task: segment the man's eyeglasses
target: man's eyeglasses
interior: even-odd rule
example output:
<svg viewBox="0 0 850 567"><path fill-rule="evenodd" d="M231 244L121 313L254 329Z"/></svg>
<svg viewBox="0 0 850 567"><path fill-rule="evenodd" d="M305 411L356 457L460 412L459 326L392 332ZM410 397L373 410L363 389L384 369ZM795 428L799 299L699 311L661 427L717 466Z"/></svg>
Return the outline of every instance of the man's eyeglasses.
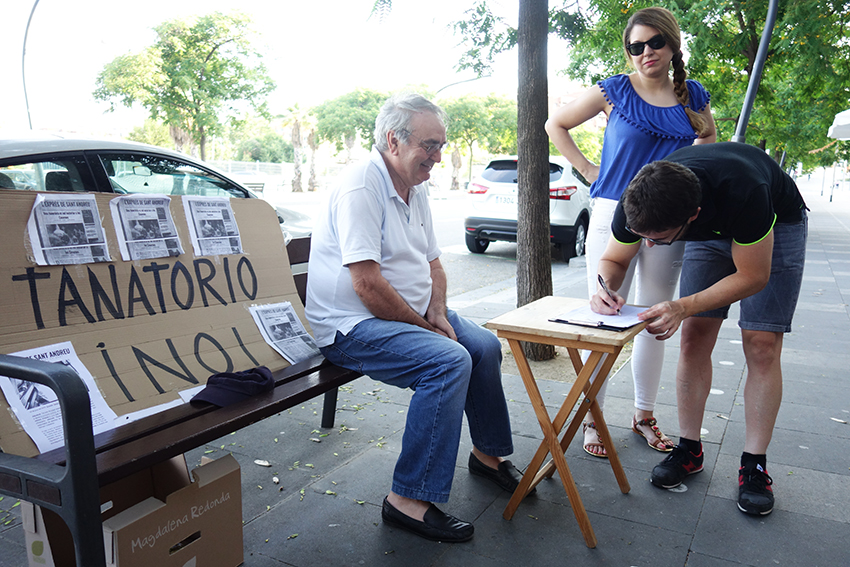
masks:
<svg viewBox="0 0 850 567"><path fill-rule="evenodd" d="M410 136L416 139L419 145L429 156L437 152L442 152L445 148L447 146L447 142L438 142L430 140L423 140L410 132L406 130L402 130Z"/></svg>
<svg viewBox="0 0 850 567"><path fill-rule="evenodd" d="M669 246L673 244L683 233L690 223L690 221L686 221L671 239L666 241L659 240L640 235L633 230L631 228L627 223L626 228L630 233L643 239L655 245L665 246Z"/></svg>
<svg viewBox="0 0 850 567"><path fill-rule="evenodd" d="M658 50L662 48L666 45L666 41L663 36L659 34L654 36L645 42L635 42L627 45L626 48L629 53L633 56L639 56L644 52L646 44L647 45L654 50Z"/></svg>

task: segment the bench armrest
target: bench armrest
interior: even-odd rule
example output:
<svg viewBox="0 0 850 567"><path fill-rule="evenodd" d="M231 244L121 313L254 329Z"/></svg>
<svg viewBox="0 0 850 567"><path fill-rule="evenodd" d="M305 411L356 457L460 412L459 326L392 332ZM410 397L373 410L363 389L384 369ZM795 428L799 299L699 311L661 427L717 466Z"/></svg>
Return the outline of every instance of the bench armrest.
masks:
<svg viewBox="0 0 850 567"><path fill-rule="evenodd" d="M100 514L100 503L92 428L90 402L86 386L74 370L62 364L49 363L15 356L0 355L0 375L42 384L50 388L56 393L61 410L65 440L66 466L55 465L16 455L0 453L0 493L32 502L56 513L65 521L74 539L77 565L92 566L105 566L105 559Z"/></svg>

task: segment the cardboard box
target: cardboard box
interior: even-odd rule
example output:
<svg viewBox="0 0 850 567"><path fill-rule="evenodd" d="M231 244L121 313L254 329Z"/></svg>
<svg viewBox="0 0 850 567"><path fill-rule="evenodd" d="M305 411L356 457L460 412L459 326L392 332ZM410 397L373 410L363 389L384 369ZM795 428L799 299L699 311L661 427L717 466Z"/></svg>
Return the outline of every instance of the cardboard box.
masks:
<svg viewBox="0 0 850 567"><path fill-rule="evenodd" d="M193 481L189 480L184 459L172 460L102 488L103 531L106 563L109 567L235 567L243 563L241 481L239 465L231 454L192 470ZM48 510L24 502L22 511L29 567L73 567L75 563L70 533L59 517Z"/></svg>

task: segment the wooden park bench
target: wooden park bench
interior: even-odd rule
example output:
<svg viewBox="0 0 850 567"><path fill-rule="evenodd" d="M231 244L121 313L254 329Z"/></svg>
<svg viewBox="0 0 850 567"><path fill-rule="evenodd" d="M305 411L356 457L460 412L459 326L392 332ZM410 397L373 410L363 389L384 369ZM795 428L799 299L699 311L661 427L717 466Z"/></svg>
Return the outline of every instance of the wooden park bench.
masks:
<svg viewBox="0 0 850 567"><path fill-rule="evenodd" d="M0 493L33 503L60 516L72 534L78 566L93 567L105 565L99 489L322 394L326 395L321 427L333 427L338 387L358 378L360 374L334 366L319 355L291 365L264 342L246 306L290 301L303 322L310 238L295 239L286 246L273 209L259 199L234 199L231 204L243 238L244 254L194 258L181 202L173 199L171 208L185 252L177 257L124 263L110 240L111 262L70 266L37 266L26 259L22 236L35 193L3 191L0 224L5 249L0 254L2 265L0 318L0 375L44 384L54 390L62 410L65 447L40 454L5 407L0 415ZM69 339L109 404L118 415L156 404L157 397L171 397L189 385L176 374L194 375L203 380L214 372L249 369L262 363L274 372L275 389L227 407L183 403L94 436L88 391L76 372L66 366L6 355L33 345L48 345ZM191 309L185 293L165 293L167 273L173 286L184 277L194 278L195 296ZM111 227L108 203L113 196L98 196L98 206L108 238ZM153 273L158 276L156 290L140 291ZM152 383L160 385L149 398L141 399L132 389L150 393ZM129 273L130 288L117 291ZM61 281L58 300L50 295ZM123 312L118 306L119 295L124 302ZM176 276L178 262L184 267Z"/></svg>

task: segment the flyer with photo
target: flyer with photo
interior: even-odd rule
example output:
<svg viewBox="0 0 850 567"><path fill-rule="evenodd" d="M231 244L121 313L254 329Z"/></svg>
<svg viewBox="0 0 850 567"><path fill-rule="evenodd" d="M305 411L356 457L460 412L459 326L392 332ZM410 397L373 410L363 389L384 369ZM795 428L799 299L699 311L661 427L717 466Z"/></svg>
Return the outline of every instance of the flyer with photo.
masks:
<svg viewBox="0 0 850 567"><path fill-rule="evenodd" d="M240 234L228 197L213 197L191 196L186 195L182 197L195 256L204 256L238 254L243 252Z"/></svg>
<svg viewBox="0 0 850 567"><path fill-rule="evenodd" d="M320 354L319 350L314 340L307 332L294 310L290 302L283 302L275 304L257 305L249 307L252 315L266 342L292 364Z"/></svg>
<svg viewBox="0 0 850 567"><path fill-rule="evenodd" d="M36 199L27 224L27 231L36 263L41 266L109 262L110 258L95 196L91 194L70 195L66 194L39 194Z"/></svg>
<svg viewBox="0 0 850 567"><path fill-rule="evenodd" d="M24 380L0 376L0 386L9 406L25 431L37 446L38 450L42 453L64 446L64 434L62 417L58 399L52 389L44 385ZM14 353L10 355L48 362L64 364L74 370L80 376L88 390L91 404L93 433L96 435L115 427L116 414L106 403L95 383L94 378L78 357L71 342L63 342Z"/></svg>
<svg viewBox="0 0 850 567"><path fill-rule="evenodd" d="M110 200L110 208L123 261L152 259L179 255L184 252L170 211L170 196L126 195Z"/></svg>

